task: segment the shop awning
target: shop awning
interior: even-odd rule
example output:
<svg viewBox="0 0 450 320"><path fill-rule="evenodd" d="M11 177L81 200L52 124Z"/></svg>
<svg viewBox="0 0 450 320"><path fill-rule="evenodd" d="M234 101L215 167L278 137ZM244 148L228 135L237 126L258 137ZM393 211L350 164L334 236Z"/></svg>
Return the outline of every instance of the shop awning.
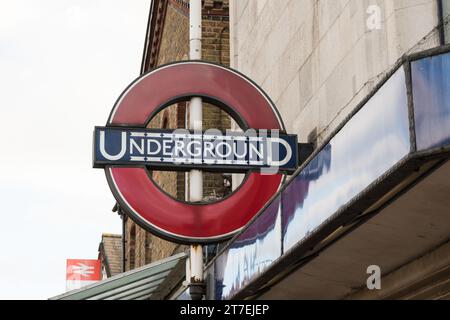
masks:
<svg viewBox="0 0 450 320"><path fill-rule="evenodd" d="M404 57L330 137L299 169L282 189L267 205L217 256L207 267L206 274L216 278L208 293L209 298L222 299L284 299L288 298L311 299L326 298L343 299L365 285L367 267L373 264L380 265L384 274L388 274L447 242L450 236L449 206L450 174L450 45Z"/></svg>
<svg viewBox="0 0 450 320"><path fill-rule="evenodd" d="M184 268L187 256L184 252L171 257L131 271L117 275L92 285L51 298L49 300L146 300L151 299L160 292L160 288L164 287L166 282L168 282L177 269Z"/></svg>

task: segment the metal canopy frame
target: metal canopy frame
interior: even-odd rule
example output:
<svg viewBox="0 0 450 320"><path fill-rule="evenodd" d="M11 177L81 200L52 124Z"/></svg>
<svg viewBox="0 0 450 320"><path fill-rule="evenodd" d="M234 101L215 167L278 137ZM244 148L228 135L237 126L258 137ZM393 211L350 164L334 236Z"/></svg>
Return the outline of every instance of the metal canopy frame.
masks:
<svg viewBox="0 0 450 320"><path fill-rule="evenodd" d="M144 300L149 299L160 291L160 287L167 279L171 277L173 271L181 265L184 266L187 254L183 252L165 259L131 271L117 275L100 282L51 298L49 300Z"/></svg>

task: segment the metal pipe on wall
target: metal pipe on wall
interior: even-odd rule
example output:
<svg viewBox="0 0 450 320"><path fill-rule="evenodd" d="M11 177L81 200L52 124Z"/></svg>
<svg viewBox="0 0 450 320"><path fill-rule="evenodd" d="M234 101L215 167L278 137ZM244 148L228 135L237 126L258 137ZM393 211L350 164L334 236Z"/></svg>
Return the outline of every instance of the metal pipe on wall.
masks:
<svg viewBox="0 0 450 320"><path fill-rule="evenodd" d="M190 248L190 257L189 261L190 265L189 269L190 273L190 293L192 300L202 300L204 292L203 261L203 249L201 245L192 245ZM189 41L190 49L190 60L201 60L202 56L202 0L190 0L190 37ZM189 174L189 201L194 202L201 202L203 199L203 173L199 170L192 170ZM189 129L202 132L203 126L202 98L195 97L190 100L189 121Z"/></svg>
<svg viewBox="0 0 450 320"><path fill-rule="evenodd" d="M202 0L190 0L190 60L201 60L202 44ZM197 131L202 131L203 127L202 99L199 97L195 97L190 100L189 121L189 129ZM203 199L203 176L202 171L196 170L192 170L190 173L190 185L189 200L192 202L201 202Z"/></svg>

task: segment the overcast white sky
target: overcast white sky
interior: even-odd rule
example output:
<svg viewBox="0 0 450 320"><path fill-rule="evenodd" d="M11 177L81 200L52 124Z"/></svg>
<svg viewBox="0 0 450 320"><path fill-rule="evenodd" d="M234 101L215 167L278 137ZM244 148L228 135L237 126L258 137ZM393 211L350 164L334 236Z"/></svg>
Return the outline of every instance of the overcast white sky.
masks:
<svg viewBox="0 0 450 320"><path fill-rule="evenodd" d="M0 299L46 299L65 291L65 259L70 258L96 258L102 232L121 233L121 219L111 210L115 202L109 190L103 171L91 168L92 132L95 125L104 125L115 101L122 91L139 73L150 0L0 0L0 149L0 218Z"/></svg>

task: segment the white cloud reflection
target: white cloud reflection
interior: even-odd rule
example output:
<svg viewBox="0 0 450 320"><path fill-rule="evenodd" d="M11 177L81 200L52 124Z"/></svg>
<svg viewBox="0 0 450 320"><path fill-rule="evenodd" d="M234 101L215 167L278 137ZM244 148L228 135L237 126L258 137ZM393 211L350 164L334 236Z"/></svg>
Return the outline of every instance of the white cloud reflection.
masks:
<svg viewBox="0 0 450 320"><path fill-rule="evenodd" d="M404 72L401 70L395 73L392 77L331 141L331 165L329 170L325 170L318 179L309 182L308 192L301 206L297 206L295 214L289 223L284 241L285 249L288 250L307 235L312 232L356 196L408 154L410 150L408 113Z"/></svg>

